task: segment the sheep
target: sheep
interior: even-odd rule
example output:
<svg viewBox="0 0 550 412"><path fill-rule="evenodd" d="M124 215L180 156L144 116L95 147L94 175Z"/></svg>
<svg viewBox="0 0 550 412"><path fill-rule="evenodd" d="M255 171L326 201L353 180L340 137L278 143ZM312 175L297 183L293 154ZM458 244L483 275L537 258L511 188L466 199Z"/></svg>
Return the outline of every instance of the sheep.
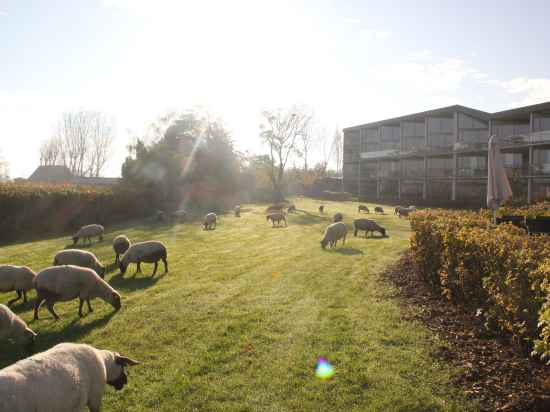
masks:
<svg viewBox="0 0 550 412"><path fill-rule="evenodd" d="M235 217L240 217L241 207L240 205L236 205L234 208L234 211Z"/></svg>
<svg viewBox="0 0 550 412"><path fill-rule="evenodd" d="M397 214L399 218L403 217L401 216L408 217L410 213L414 212L416 209L415 207L411 208L402 207L398 207L397 210Z"/></svg>
<svg viewBox="0 0 550 412"><path fill-rule="evenodd" d="M86 407L92 412L100 411L106 384L110 385L117 391L122 389L129 382L124 367L138 365L139 362L113 351L101 350L87 344L67 343L61 343L46 351L36 354L0 370L0 411L22 412L27 411L45 412L49 411L64 412L83 411Z"/></svg>
<svg viewBox="0 0 550 412"><path fill-rule="evenodd" d="M99 242L103 240L104 229L103 225L95 224L85 226L81 227L76 234L72 238L75 245L81 237L83 241L87 239L91 245L91 238L96 236L99 238Z"/></svg>
<svg viewBox="0 0 550 412"><path fill-rule="evenodd" d="M333 218L333 222L339 222L343 221L343 214L339 212L335 214L334 214Z"/></svg>
<svg viewBox="0 0 550 412"><path fill-rule="evenodd" d="M183 209L178 209L180 210L173 211L171 214L172 218L179 220L185 220L187 216L187 212Z"/></svg>
<svg viewBox="0 0 550 412"><path fill-rule="evenodd" d="M113 247L115 254L115 266L116 264L117 266L120 261L120 255L122 255L127 251L130 246L130 242L128 238L124 235L118 235L113 241Z"/></svg>
<svg viewBox="0 0 550 412"><path fill-rule="evenodd" d="M367 213L367 214L371 212L370 211L368 207L369 206L363 205L359 205L358 208L358 213L361 213L363 211Z"/></svg>
<svg viewBox="0 0 550 412"><path fill-rule="evenodd" d="M293 204L292 204L288 207L287 212L288 213L295 213L296 211L296 206Z"/></svg>
<svg viewBox="0 0 550 412"><path fill-rule="evenodd" d="M25 303L27 302L27 291L33 289L33 281L36 276L36 273L26 266L0 265L0 292L5 292L16 291L17 297L9 301L8 306L18 301L22 296Z"/></svg>
<svg viewBox="0 0 550 412"><path fill-rule="evenodd" d="M323 214L324 212L324 205L320 205L318 209L319 211L319 213Z"/></svg>
<svg viewBox="0 0 550 412"><path fill-rule="evenodd" d="M120 294L96 274L92 269L71 265L64 265L62 266L55 266L47 268L38 273L34 281L34 285L37 291L37 297L34 309L34 319L38 321L38 313L41 305L44 301L49 312L53 315L56 320L60 319L54 310L55 303L59 301L67 301L79 298L79 317L83 316L82 309L84 301L87 303L89 312L93 312L90 302L91 299L100 298L114 307L117 312L121 306L121 299Z"/></svg>
<svg viewBox="0 0 550 412"><path fill-rule="evenodd" d="M211 212L205 216L204 221L204 230L215 229L217 226L217 216L215 213Z"/></svg>
<svg viewBox="0 0 550 412"><path fill-rule="evenodd" d="M106 269L92 252L76 249L67 249L58 252L55 256L53 262L53 266L72 265L89 268L93 270L102 278L104 278Z"/></svg>
<svg viewBox="0 0 550 412"><path fill-rule="evenodd" d="M13 341L17 344L24 345L26 350L31 350L33 344L37 335L35 332L30 329L24 321L10 310L7 306L0 304L0 341L5 340L9 340Z"/></svg>
<svg viewBox="0 0 550 412"><path fill-rule="evenodd" d="M377 205L374 209L374 211L375 213L384 214L384 211L382 207L378 206Z"/></svg>
<svg viewBox="0 0 550 412"><path fill-rule="evenodd" d="M398 215L398 213L399 209L403 206L396 206L394 209L394 215Z"/></svg>
<svg viewBox="0 0 550 412"><path fill-rule="evenodd" d="M353 223L354 231L354 236L356 237L359 230L365 230L365 239L370 231L372 237L373 232L379 232L384 238L386 235L386 230L373 221L368 219L354 219Z"/></svg>
<svg viewBox="0 0 550 412"><path fill-rule="evenodd" d="M320 242L322 248L325 249L328 243L330 248L336 246L338 240L342 239L344 241L341 243L345 244L345 241L347 233L347 229L346 225L342 222L333 223L326 228L323 239Z"/></svg>
<svg viewBox="0 0 550 412"><path fill-rule="evenodd" d="M271 213L266 216L266 221L272 220L272 226L276 225L275 224L276 221L279 226L280 224L280 222L283 221L285 225L286 228L287 224L287 223L285 215L283 212L278 212L274 213Z"/></svg>
<svg viewBox="0 0 550 412"><path fill-rule="evenodd" d="M154 263L154 268L152 276L156 275L159 260L163 260L165 271L166 274L168 271L167 250L164 244L158 241L146 241L133 244L130 247L119 262L119 266L121 274L125 273L130 263L137 263L137 268L136 273L141 272L141 262L150 263Z"/></svg>

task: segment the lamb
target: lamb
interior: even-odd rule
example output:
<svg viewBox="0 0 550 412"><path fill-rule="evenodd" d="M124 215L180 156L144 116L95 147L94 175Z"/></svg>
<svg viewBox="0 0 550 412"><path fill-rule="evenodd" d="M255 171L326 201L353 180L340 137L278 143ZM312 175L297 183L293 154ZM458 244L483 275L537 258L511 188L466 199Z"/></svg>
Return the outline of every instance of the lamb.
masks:
<svg viewBox="0 0 550 412"><path fill-rule="evenodd" d="M118 392L129 382L124 367L138 365L139 362L115 352L107 350L101 350L87 344L67 343L61 343L46 351L39 353L0 370L0 411L21 412L29 411L44 412L54 411L59 412L83 411L86 407L92 412L100 411L106 384L114 387Z"/></svg>
<svg viewBox="0 0 550 412"><path fill-rule="evenodd" d="M384 214L384 211L382 207L378 206L377 205L374 209L374 211L375 213Z"/></svg>
<svg viewBox="0 0 550 412"><path fill-rule="evenodd" d="M67 249L58 252L55 256L53 262L53 266L68 265L72 265L89 268L93 270L102 278L104 278L106 269L92 252L76 249Z"/></svg>
<svg viewBox="0 0 550 412"><path fill-rule="evenodd" d="M115 254L115 266L116 264L117 266L120 261L120 255L122 255L127 251L130 246L130 242L126 235L118 235L113 241L113 247Z"/></svg>
<svg viewBox="0 0 550 412"><path fill-rule="evenodd" d="M359 205L358 208L358 213L361 213L363 211L367 213L367 214L371 212L370 211L369 208L365 205Z"/></svg>
<svg viewBox="0 0 550 412"><path fill-rule="evenodd" d="M235 217L240 217L241 208L240 205L236 205L234 208L234 211Z"/></svg>
<svg viewBox="0 0 550 412"><path fill-rule="evenodd" d="M95 224L85 226L81 227L76 234L72 238L75 245L81 237L84 240L88 240L91 245L91 238L96 236L99 238L99 242L103 240L104 229L103 225Z"/></svg>
<svg viewBox="0 0 550 412"><path fill-rule="evenodd" d="M271 213L266 216L266 220L268 221L271 220L272 222L272 226L275 226L275 223L276 221L279 226L280 224L280 222L283 221L285 225L286 228L287 224L287 223L285 215L283 212L277 212L275 213Z"/></svg>
<svg viewBox="0 0 550 412"><path fill-rule="evenodd" d="M292 204L288 207L287 212L288 213L295 213L296 211L296 206L293 204Z"/></svg>
<svg viewBox="0 0 550 412"><path fill-rule="evenodd" d="M353 220L354 234L356 237L359 230L365 230L365 239L370 231L372 237L373 232L379 232L384 238L386 235L386 230L373 221L368 219L357 219Z"/></svg>
<svg viewBox="0 0 550 412"><path fill-rule="evenodd" d="M5 292L16 291L17 297L9 301L8 306L18 301L22 296L25 303L27 302L27 291L33 289L33 281L36 276L36 273L26 266L0 265L0 292Z"/></svg>
<svg viewBox="0 0 550 412"><path fill-rule="evenodd" d="M342 239L344 241L341 243L345 244L345 241L347 233L347 229L346 225L342 222L333 223L326 228L323 239L320 242L322 248L325 249L328 243L330 248L336 246L338 240Z"/></svg>
<svg viewBox="0 0 550 412"><path fill-rule="evenodd" d="M121 306L121 295L96 274L92 269L71 265L64 265L62 266L55 266L47 268L38 273L34 281L34 285L37 291L37 297L34 309L34 319L38 321L38 314L41 304L45 301L47 308L57 321L59 318L54 309L55 303L59 301L68 301L79 298L79 316L83 317L82 308L85 300L87 303L89 312L93 312L90 302L91 299L100 298L114 307L117 312Z"/></svg>
<svg viewBox="0 0 550 412"><path fill-rule="evenodd" d="M335 214L334 214L333 218L333 222L339 222L343 221L343 214L339 212Z"/></svg>
<svg viewBox="0 0 550 412"><path fill-rule="evenodd" d="M319 213L323 214L324 212L324 205L320 205L318 211L319 209Z"/></svg>
<svg viewBox="0 0 550 412"><path fill-rule="evenodd" d="M217 216L215 213L211 212L205 216L204 221L204 230L212 230L216 228L217 224Z"/></svg>
<svg viewBox="0 0 550 412"><path fill-rule="evenodd" d="M24 345L25 349L30 350L35 340L37 334L29 328L25 322L10 310L7 306L0 304L0 341L5 340L9 340L13 341L17 344Z"/></svg>
<svg viewBox="0 0 550 412"><path fill-rule="evenodd" d="M167 250L164 244L158 241L146 241L133 244L130 247L119 262L119 267L122 275L125 273L130 263L137 263L137 268L136 273L141 272L141 262L150 263L154 263L154 268L152 276L156 275L159 260L163 260L165 271L166 274L168 271Z"/></svg>

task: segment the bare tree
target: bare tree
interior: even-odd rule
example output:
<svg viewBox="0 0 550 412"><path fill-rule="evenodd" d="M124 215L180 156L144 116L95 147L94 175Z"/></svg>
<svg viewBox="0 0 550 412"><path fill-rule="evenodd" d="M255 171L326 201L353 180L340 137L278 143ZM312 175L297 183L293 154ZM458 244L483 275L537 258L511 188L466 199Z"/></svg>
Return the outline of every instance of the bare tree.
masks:
<svg viewBox="0 0 550 412"><path fill-rule="evenodd" d="M343 143L342 134L340 130L336 128L333 139L332 150L336 159L336 171L337 175L341 175L342 170L343 158L342 159L343 151Z"/></svg>
<svg viewBox="0 0 550 412"><path fill-rule="evenodd" d="M316 141L320 151L321 159L318 164L316 168L319 170L324 177L325 175L333 153L333 146L331 140L330 142L329 134L325 128L319 128L317 132L317 136Z"/></svg>
<svg viewBox="0 0 550 412"><path fill-rule="evenodd" d="M262 140L269 146L270 176L272 182L274 193L279 199L282 199L282 186L285 169L291 155L300 153L297 144L297 140L306 130L311 119L311 116L301 109L295 107L288 110L263 111L264 122L260 126Z"/></svg>
<svg viewBox="0 0 550 412"><path fill-rule="evenodd" d="M55 165L61 163L69 168L75 176L99 176L109 158L111 146L114 138L112 121L103 113L94 111L64 112L57 126L54 136L42 144L40 151L42 165Z"/></svg>
<svg viewBox="0 0 550 412"><path fill-rule="evenodd" d="M0 182L5 181L9 179L9 165L0 152Z"/></svg>
<svg viewBox="0 0 550 412"><path fill-rule="evenodd" d="M308 160L312 144L314 143L313 138L314 134L311 126L309 124L302 132L299 136L299 155L303 158L304 162L303 170L306 172L308 171Z"/></svg>

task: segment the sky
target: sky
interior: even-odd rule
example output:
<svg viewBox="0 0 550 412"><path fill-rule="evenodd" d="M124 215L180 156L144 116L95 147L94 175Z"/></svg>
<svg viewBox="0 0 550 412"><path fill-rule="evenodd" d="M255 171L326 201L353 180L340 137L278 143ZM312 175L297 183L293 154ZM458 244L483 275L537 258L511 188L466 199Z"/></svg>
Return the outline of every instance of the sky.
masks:
<svg viewBox="0 0 550 412"><path fill-rule="evenodd" d="M289 107L296 104L309 106L316 115L318 126L330 132L350 126L454 104L460 104L491 112L550 100L550 56L548 52L550 10L546 1L458 1L433 0L403 1L253 0L249 1L173 0L0 0L0 153L9 163L11 177L28 177L39 163L39 144L51 136L62 113L82 109L103 111L115 120L116 134L113 155L103 175L118 177L130 137L144 133L146 126L168 110L186 110L197 106L224 120L238 149L259 153L265 151L258 136L262 110Z"/></svg>

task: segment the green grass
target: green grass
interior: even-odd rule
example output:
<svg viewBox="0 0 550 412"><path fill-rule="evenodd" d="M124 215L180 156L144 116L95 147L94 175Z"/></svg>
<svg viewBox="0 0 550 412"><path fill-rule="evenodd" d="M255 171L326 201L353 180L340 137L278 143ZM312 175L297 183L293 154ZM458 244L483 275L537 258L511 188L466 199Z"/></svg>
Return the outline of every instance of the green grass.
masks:
<svg viewBox="0 0 550 412"><path fill-rule="evenodd" d="M422 326L404 319L407 311L392 296L395 292L378 274L408 246L409 233L408 220L399 220L388 205L385 216L371 216L388 229L389 238L380 239L354 238L351 229L345 247L323 251L319 244L324 229L335 211L343 211L347 224L357 215L357 202L324 202L327 211L322 216L316 211L320 202L299 198L295 200L299 211L288 218L288 228L273 228L264 218L265 205L244 205L241 219L226 215L220 216L217 231L203 231L198 222L170 226L139 223L110 229L103 241L89 248L107 265L115 260L110 243L117 234L126 233L132 241L158 239L168 246L170 273L150 279L152 265L143 265L144 273L132 278L135 267L131 266L123 279L114 268L105 278L123 295L123 308L115 315L110 306L98 300L93 302L95 312L80 319L77 314L78 302L58 303L55 308L61 318L56 323L43 307L40 321L32 322L32 303L16 306L15 310L40 334L36 349L42 351L62 341L82 342L118 351L144 362L130 371L129 384L121 393L108 388L103 404L105 411L401 411L464 410L470 407L450 384L451 368L429 356L432 346L440 343ZM37 271L49 265L55 252L69 244L69 237L0 247L0 262L28 265ZM334 366L336 374L332 381L320 381L313 374L318 356L325 356ZM23 357L24 353L9 343L0 345L0 367L4 367ZM0 302L6 303L11 294L0 294Z"/></svg>

